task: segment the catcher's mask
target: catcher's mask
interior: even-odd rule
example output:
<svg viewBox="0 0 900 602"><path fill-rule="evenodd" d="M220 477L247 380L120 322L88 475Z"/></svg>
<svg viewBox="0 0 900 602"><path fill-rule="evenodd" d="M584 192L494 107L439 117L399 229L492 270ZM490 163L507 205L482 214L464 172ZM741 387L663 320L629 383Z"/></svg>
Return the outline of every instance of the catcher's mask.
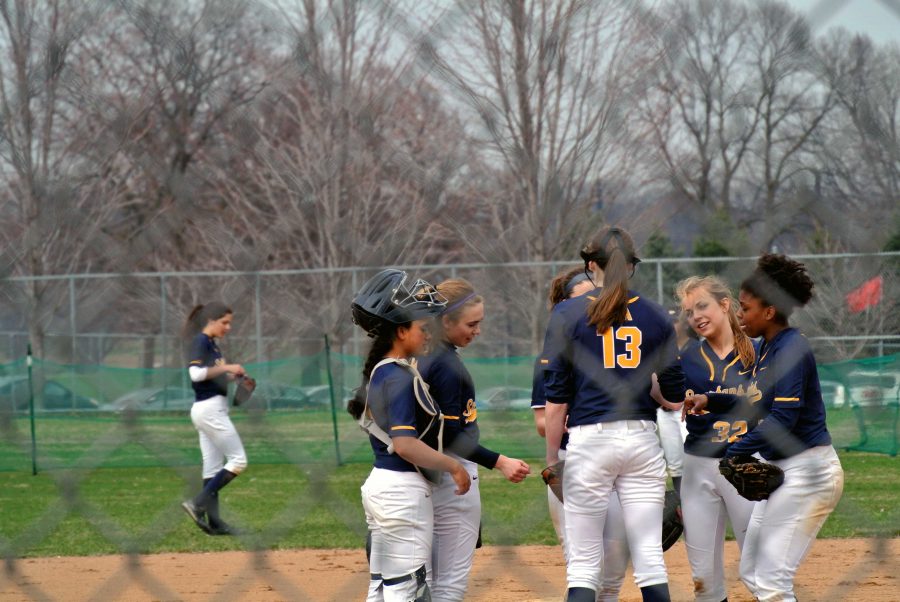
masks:
<svg viewBox="0 0 900 602"><path fill-rule="evenodd" d="M416 280L411 286L406 285L407 273L397 269L385 269L377 274L364 284L353 300L351 307L353 322L365 330L369 336L376 336L380 327L385 323L396 324L405 324L414 320L437 316L446 308L447 300L432 285L421 279Z"/></svg>
<svg viewBox="0 0 900 602"><path fill-rule="evenodd" d="M579 253L584 263L584 272L590 279L589 262L594 261L604 271L609 259L609 255L607 251L610 241L614 241L614 246L609 250L619 249L625 257L626 261L632 265L632 277L637 264L642 261L635 255L633 243L630 238L623 230L617 227L610 227L599 240L588 242Z"/></svg>

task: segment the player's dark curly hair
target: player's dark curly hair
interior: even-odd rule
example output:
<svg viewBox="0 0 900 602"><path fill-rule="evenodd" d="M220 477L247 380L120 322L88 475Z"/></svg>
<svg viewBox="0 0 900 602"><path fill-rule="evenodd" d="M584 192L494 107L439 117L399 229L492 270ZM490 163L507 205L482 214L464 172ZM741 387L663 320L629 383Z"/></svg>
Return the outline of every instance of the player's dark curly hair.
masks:
<svg viewBox="0 0 900 602"><path fill-rule="evenodd" d="M397 330L402 327L409 328L412 324L393 324L383 320L381 324L374 332L369 333L373 340L365 361L362 372L362 381L361 385L347 404L347 410L357 421L361 416L366 406L366 389L373 370L377 363L383 359L390 351L396 337Z"/></svg>
<svg viewBox="0 0 900 602"><path fill-rule="evenodd" d="M812 299L814 284L804 264L791 259L782 254L764 254L758 259L756 270L741 283L741 289L760 299L767 305L774 306L777 313L776 318L783 322L789 317L795 308L804 306Z"/></svg>

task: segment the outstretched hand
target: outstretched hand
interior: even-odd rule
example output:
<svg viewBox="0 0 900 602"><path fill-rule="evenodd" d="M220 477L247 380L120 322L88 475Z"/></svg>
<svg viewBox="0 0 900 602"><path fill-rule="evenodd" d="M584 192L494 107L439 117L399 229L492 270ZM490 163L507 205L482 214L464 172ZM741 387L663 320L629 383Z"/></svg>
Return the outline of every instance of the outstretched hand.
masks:
<svg viewBox="0 0 900 602"><path fill-rule="evenodd" d="M529 465L522 460L511 458L501 455L498 460L495 466L510 482L518 483L525 479L527 475L531 473Z"/></svg>

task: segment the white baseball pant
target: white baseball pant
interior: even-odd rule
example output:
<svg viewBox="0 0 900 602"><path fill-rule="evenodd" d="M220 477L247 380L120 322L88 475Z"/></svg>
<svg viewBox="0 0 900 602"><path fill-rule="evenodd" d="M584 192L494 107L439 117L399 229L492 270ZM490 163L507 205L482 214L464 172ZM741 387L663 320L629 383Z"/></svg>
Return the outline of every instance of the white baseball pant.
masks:
<svg viewBox="0 0 900 602"><path fill-rule="evenodd" d="M205 400L194 402L191 409L191 420L198 432L203 465L202 472L203 479L212 478L223 468L237 475L247 468L247 456L240 437L229 416L228 402L225 396L218 395Z"/></svg>
<svg viewBox="0 0 900 602"><path fill-rule="evenodd" d="M683 476L684 450L684 442L688 433L685 423L681 419L680 411L665 411L661 408L657 408L657 422L660 441L667 467L669 477L679 477Z"/></svg>
<svg viewBox="0 0 900 602"><path fill-rule="evenodd" d="M844 475L838 456L831 445L814 447L790 458L771 462L784 470L785 476L783 485L770 495L768 500L757 502L750 519L740 564L741 579L760 602L795 602L793 584L796 571L810 549L818 532L839 501L843 491Z"/></svg>
<svg viewBox="0 0 900 602"><path fill-rule="evenodd" d="M401 578L412 575L421 567L427 565L431 556L433 523L432 486L419 472L404 472L373 468L361 489L362 499L372 543L369 569L372 576L367 597L367 602L408 602L416 598L417 582L415 577L394 585L384 584L384 580Z"/></svg>
<svg viewBox="0 0 900 602"><path fill-rule="evenodd" d="M447 453L460 462L471 476L471 488L465 495L455 495L456 485L449 473L443 473L441 483L434 487L434 527L431 571L431 594L433 602L457 602L464 599L470 572L473 564L481 517L481 505L478 476L478 465L452 453Z"/></svg>
<svg viewBox="0 0 900 602"><path fill-rule="evenodd" d="M567 587L572 588L586 588L599 591L599 571L603 564L603 538L612 489L617 491L622 507L626 534L634 568L635 583L640 587L668 583L662 549L662 520L665 490L665 463L657 435L655 422L646 420L628 420L571 427L563 482L565 505L565 541L567 560Z"/></svg>
<svg viewBox="0 0 900 602"><path fill-rule="evenodd" d="M755 503L740 496L737 491L718 471L719 459L685 454L684 473L681 491L681 497L686 547L693 577L695 598L698 602L719 602L727 597L724 570L724 549L726 517L730 522L739 547L743 548L746 531Z"/></svg>
<svg viewBox="0 0 900 602"><path fill-rule="evenodd" d="M625 575L630 557L621 506L617 494L614 490L610 496L603 537L603 564L600 574L600 583L596 600L600 602L612 602L618 600L619 594ZM559 540L563 547L563 552L565 557L564 532L565 518L563 505L548 487L548 502L550 509L551 520ZM565 460L565 450L559 450L559 460Z"/></svg>

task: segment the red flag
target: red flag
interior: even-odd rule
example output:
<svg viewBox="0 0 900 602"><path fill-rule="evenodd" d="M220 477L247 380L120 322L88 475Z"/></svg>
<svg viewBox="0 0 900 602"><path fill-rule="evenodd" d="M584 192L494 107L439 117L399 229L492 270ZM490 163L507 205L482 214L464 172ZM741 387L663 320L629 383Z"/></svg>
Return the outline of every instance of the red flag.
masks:
<svg viewBox="0 0 900 602"><path fill-rule="evenodd" d="M881 302L882 298L883 281L883 277L880 275L865 282L859 287L853 290L847 294L846 299L850 313L858 313Z"/></svg>

